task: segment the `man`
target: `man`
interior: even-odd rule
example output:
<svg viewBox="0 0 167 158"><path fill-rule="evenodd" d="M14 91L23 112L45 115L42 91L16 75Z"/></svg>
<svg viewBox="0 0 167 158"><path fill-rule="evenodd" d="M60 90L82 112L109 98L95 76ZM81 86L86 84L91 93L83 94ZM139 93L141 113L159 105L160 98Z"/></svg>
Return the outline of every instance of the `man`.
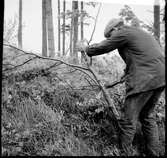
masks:
<svg viewBox="0 0 167 158"><path fill-rule="evenodd" d="M107 25L104 31L104 35L106 39L99 43L88 46L82 44L79 46L79 50L85 51L89 57L111 52L117 48L120 55L126 64L126 69L125 73L126 77L126 96L124 108L124 112L119 122L122 128L122 132L120 134L121 147L124 149L130 147L132 143L136 129L136 125L138 118L141 123L146 146L146 155L159 155L159 146L158 148L159 141L158 130L155 118L154 107L164 89L165 85L165 59L160 47L157 41L150 35L141 29L134 27L126 26L121 19L112 19Z"/></svg>

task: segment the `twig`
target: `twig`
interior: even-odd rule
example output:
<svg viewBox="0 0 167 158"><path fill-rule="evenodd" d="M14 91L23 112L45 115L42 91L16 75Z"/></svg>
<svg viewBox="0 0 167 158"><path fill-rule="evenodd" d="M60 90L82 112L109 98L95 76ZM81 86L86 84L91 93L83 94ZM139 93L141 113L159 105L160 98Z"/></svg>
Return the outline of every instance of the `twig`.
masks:
<svg viewBox="0 0 167 158"><path fill-rule="evenodd" d="M88 61L88 57L87 57L85 52L83 51L80 52L82 53L87 65L88 71L92 74L96 81L103 93L103 95L107 103L107 107L108 106L112 108L113 117L115 118L116 123L118 123L117 120L118 117L119 119L119 114L116 109L112 102L111 101L110 96L108 92L108 90L107 92L104 86L103 86L97 76L98 76L90 66Z"/></svg>
<svg viewBox="0 0 167 158"><path fill-rule="evenodd" d="M88 76L90 77L88 78L90 78L95 82L93 83L97 83L96 80L93 79L89 74L84 71L80 69L75 68L77 69L76 70L80 71ZM87 71L89 71L88 69Z"/></svg>
<svg viewBox="0 0 167 158"><path fill-rule="evenodd" d="M45 69L46 70L48 70L56 66L58 66L62 64L63 63L56 63L52 65Z"/></svg>
<svg viewBox="0 0 167 158"><path fill-rule="evenodd" d="M7 44L2 44L4 45L15 49L20 51L24 53L24 54L31 55L35 56L35 57L28 60L20 65L16 66L15 67L10 69L11 70L17 67L24 65L26 63L27 63L35 58L39 58L48 60L57 61L60 63L58 65L63 64L67 65L68 66L72 67L79 71L80 71L85 74L90 78L92 78L90 79L96 83L96 81L87 73L84 71L89 71L89 69L87 69L87 68L76 65L70 64L58 59L56 59L45 57L32 53L27 52L14 46ZM56 64L54 64L48 68L46 69L49 69L55 66L56 65L57 67L57 62ZM6 71L5 69L4 71Z"/></svg>
<svg viewBox="0 0 167 158"><path fill-rule="evenodd" d="M98 17L101 7L102 4L100 2L100 5L98 9L97 15L96 16L93 30L89 41L88 42L89 45L92 40L96 27Z"/></svg>
<svg viewBox="0 0 167 158"><path fill-rule="evenodd" d="M87 82L88 82L91 87L93 87L90 81L85 77L84 77Z"/></svg>
<svg viewBox="0 0 167 158"><path fill-rule="evenodd" d="M27 52L14 46L7 44L3 44L3 45L13 48L22 52L26 54L33 55L37 57L38 58L49 60L56 61L58 61L68 66L76 68L81 69L88 71L88 69L87 68L76 65L70 64L63 61L59 59L57 59L46 57L41 56L36 54Z"/></svg>
<svg viewBox="0 0 167 158"><path fill-rule="evenodd" d="M60 81L61 81L65 82L73 91L73 87L65 80L62 80L61 78L56 75L55 77ZM55 80L55 79L54 78L54 80Z"/></svg>
<svg viewBox="0 0 167 158"><path fill-rule="evenodd" d="M96 27L98 16L99 15L102 3L100 3L100 5L98 9L97 15L96 16L93 30L89 41L88 40L88 45L89 45L93 38L93 37ZM92 57L90 57L90 65L92 65ZM84 57L83 56L83 58L84 58Z"/></svg>
<svg viewBox="0 0 167 158"><path fill-rule="evenodd" d="M112 84L106 84L104 85L106 89L112 88L113 87L119 84L124 82L126 80L121 79L123 80L113 82Z"/></svg>
<svg viewBox="0 0 167 158"><path fill-rule="evenodd" d="M34 57L26 61L19 65L14 65L14 67L8 69L8 68L2 71L5 71L12 70L24 65L25 64L31 61L36 58L38 57Z"/></svg>

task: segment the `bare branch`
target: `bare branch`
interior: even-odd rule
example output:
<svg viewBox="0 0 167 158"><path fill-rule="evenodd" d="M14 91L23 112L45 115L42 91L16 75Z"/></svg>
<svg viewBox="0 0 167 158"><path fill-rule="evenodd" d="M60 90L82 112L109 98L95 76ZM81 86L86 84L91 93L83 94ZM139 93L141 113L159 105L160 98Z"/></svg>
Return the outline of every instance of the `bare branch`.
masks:
<svg viewBox="0 0 167 158"><path fill-rule="evenodd" d="M59 81L63 81L64 82L73 90L73 88L67 81L63 80L59 77L57 75L55 76ZM54 80L55 80L55 79L54 78Z"/></svg>
<svg viewBox="0 0 167 158"><path fill-rule="evenodd" d="M46 57L41 56L30 52L27 52L21 49L11 45L7 44L2 44L5 46L7 46L15 49L24 53L25 54L34 55L35 57L47 60L56 61L60 62L68 66L76 68L81 69L88 71L88 69L84 67L82 67L78 65L70 64L63 61L59 59L57 59Z"/></svg>
<svg viewBox="0 0 167 158"><path fill-rule="evenodd" d="M80 69L75 68L77 69L76 70L80 71L88 76L90 77L88 78L90 78L95 82L93 83L97 83L96 80L93 79L89 74L84 71ZM88 69L87 71L89 71Z"/></svg>
<svg viewBox="0 0 167 158"><path fill-rule="evenodd" d="M100 6L99 6L97 14L95 20L94 26L90 39L88 43L89 44L92 40L96 27L98 16L100 12L101 6L102 4L100 2Z"/></svg>
<svg viewBox="0 0 167 158"><path fill-rule="evenodd" d="M82 53L87 65L88 69L88 71L92 74L96 81L103 93L103 96L105 99L108 107L109 105L112 109L112 112L114 117L116 121L116 123L119 123L117 122L117 118L121 117L119 115L119 114L116 109L110 98L110 96L108 92L105 88L101 82L98 78L98 76L95 71L91 68L88 62L88 60L85 52L83 51L80 52ZM119 126L119 124L117 124L117 125Z"/></svg>
<svg viewBox="0 0 167 158"><path fill-rule="evenodd" d="M24 65L25 64L35 59L36 58L38 57L34 57L32 58L28 60L27 60L21 64L19 65L15 65L14 67L5 69L6 70L2 70L5 71L12 70Z"/></svg>
<svg viewBox="0 0 167 158"><path fill-rule="evenodd" d="M48 70L52 68L61 64L65 64L66 65L74 68L79 71L80 71L85 74L95 83L97 83L96 80L95 80L87 73L84 71L89 71L89 69L76 65L70 64L58 59L56 59L45 57L32 53L27 52L22 50L22 49L16 47L8 44L4 44L4 45L15 49L20 51L24 53L24 55L31 55L36 56L32 58L19 65L15 66L16 65L12 65L15 67L11 67L13 68L2 70L5 71L12 70L18 67L22 66L27 63L36 58L39 58L49 60L57 61L59 62L58 64L56 63L45 69ZM21 56L20 54L19 56Z"/></svg>
<svg viewBox="0 0 167 158"><path fill-rule="evenodd" d="M111 84L106 84L104 85L106 89L112 88L113 87L119 84L124 82L126 80L119 80L121 81L116 81Z"/></svg>
<svg viewBox="0 0 167 158"><path fill-rule="evenodd" d="M45 69L46 70L48 70L56 66L58 66L62 64L63 63L58 62L60 63L56 63L52 65Z"/></svg>
<svg viewBox="0 0 167 158"><path fill-rule="evenodd" d="M87 78L86 76L85 79L89 84L93 89L93 87L91 83Z"/></svg>

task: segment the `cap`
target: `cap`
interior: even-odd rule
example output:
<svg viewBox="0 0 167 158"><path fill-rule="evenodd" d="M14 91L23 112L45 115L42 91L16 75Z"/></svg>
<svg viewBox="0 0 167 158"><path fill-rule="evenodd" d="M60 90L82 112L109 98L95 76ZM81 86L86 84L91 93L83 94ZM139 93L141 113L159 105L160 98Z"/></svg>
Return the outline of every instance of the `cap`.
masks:
<svg viewBox="0 0 167 158"><path fill-rule="evenodd" d="M106 38L109 37L111 30L119 24L122 23L123 25L123 20L119 18L118 19L114 18L115 19L111 19L107 24L104 31L104 35Z"/></svg>

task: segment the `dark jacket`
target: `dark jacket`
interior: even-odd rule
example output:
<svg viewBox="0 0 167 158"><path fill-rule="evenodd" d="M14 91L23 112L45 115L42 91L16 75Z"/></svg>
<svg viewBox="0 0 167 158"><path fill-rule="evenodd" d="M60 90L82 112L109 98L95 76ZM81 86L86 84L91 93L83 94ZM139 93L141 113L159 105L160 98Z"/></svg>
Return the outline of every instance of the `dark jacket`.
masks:
<svg viewBox="0 0 167 158"><path fill-rule="evenodd" d="M161 51L161 49L157 41L150 35L144 31L138 28L125 26L118 30L113 32L111 36L105 40L97 44L94 44L88 47L86 51L89 56L101 55L102 54L107 53L113 50L118 49L118 51L120 55L126 64L126 84L127 96L133 94L150 90L155 89L161 87L165 85L165 58Z"/></svg>

